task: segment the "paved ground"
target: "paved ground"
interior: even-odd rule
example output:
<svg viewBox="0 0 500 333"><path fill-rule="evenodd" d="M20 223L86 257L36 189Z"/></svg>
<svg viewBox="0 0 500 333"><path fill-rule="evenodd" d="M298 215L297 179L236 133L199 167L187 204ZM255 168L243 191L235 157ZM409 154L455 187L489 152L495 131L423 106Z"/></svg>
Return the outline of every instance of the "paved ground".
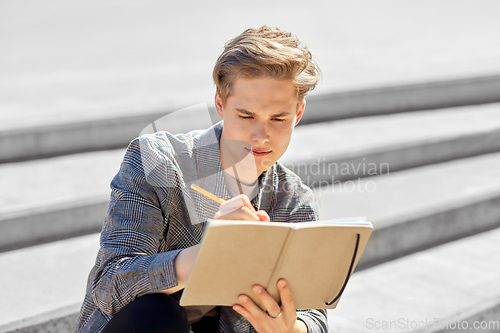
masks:
<svg viewBox="0 0 500 333"><path fill-rule="evenodd" d="M39 315L49 311L53 311L70 306L77 308L74 304L81 303L85 294L85 289L88 275L94 263L99 246L99 234L85 236L38 246L36 252L30 248L26 248L9 252L0 256L0 266L7 267L17 274L0 274L0 281L2 285L11 287L2 290L2 297L4 301L0 303L1 314L0 319L0 326ZM39 283L33 286L33 275L37 275ZM79 262L75 265L75 257Z"/></svg>
<svg viewBox="0 0 500 333"><path fill-rule="evenodd" d="M500 292L500 286L497 282L500 275L500 268L492 261L500 255L498 244L500 237L500 228L496 230L456 241L385 264L356 273L352 277L336 309L329 311L330 332L351 333L356 332L408 332L423 333L435 332L442 328L439 332L498 332L499 323L498 308ZM456 329L457 320L464 320L471 317L474 319L467 324L469 329ZM475 314L489 307L496 307L491 315L478 316ZM482 325L483 329L473 330L473 321L477 321L476 325ZM491 261L484 259L486 253Z"/></svg>
<svg viewBox="0 0 500 333"><path fill-rule="evenodd" d="M297 1L255 2L247 6L222 1L196 2L135 1L131 0L70 2L58 0L3 0L0 5L0 127L10 127L18 123L51 121L65 119L108 116L181 106L212 100L211 68L224 42L248 27L264 24L274 25L293 31L313 50L325 75L316 93L409 82L484 74L500 73L500 44L498 40L500 2L493 0L443 0L438 2L430 0L409 1L391 0L370 1L354 0L301 2Z"/></svg>

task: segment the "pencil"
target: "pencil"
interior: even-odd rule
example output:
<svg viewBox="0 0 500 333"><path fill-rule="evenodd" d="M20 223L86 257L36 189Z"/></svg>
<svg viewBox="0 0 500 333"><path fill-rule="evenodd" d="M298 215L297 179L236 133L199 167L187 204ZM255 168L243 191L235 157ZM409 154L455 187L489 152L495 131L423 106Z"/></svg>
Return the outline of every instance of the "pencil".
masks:
<svg viewBox="0 0 500 333"><path fill-rule="evenodd" d="M194 190L207 197L220 204L224 203L225 201L224 199L220 198L217 196L198 186L192 183L191 188Z"/></svg>

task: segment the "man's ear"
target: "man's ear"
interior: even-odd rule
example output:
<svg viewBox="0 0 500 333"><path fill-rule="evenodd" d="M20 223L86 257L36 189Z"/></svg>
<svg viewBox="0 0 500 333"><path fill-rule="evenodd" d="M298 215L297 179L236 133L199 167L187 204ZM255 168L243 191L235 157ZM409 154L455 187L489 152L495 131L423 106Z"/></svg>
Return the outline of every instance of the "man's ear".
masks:
<svg viewBox="0 0 500 333"><path fill-rule="evenodd" d="M298 124L302 117L305 109L306 103L306 102L304 99L303 101L297 112L296 121L294 126L296 126Z"/></svg>
<svg viewBox="0 0 500 333"><path fill-rule="evenodd" d="M215 97L215 106L218 114L221 119L223 119L223 104L222 100L219 95L218 92L216 92Z"/></svg>

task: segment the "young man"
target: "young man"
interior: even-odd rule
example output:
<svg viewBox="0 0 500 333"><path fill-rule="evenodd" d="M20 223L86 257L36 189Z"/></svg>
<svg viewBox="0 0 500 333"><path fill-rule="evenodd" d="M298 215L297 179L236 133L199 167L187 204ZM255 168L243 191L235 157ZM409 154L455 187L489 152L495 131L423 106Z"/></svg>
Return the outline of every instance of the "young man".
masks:
<svg viewBox="0 0 500 333"><path fill-rule="evenodd" d="M296 310L291 292L285 280L278 281L281 300L281 306L260 286L254 286L253 290L267 308L265 313L245 295L239 296L240 303L230 307L218 306L181 307L178 303L196 256L206 221L210 219L273 221L294 223L318 219L318 209L311 190L303 184L297 176L277 162L287 148L294 128L303 116L306 93L314 88L319 78L319 70L306 47L301 47L297 39L287 32L264 26L258 29L249 29L227 43L215 66L213 75L216 86L215 104L218 114L223 120L207 130L175 135L165 132L141 136L130 143L119 171L111 183L111 200L101 236L101 247L94 267L90 274L85 300L79 317L76 332L126 333L131 332L267 332L327 332L326 310ZM226 200L221 206L189 188L193 183Z"/></svg>

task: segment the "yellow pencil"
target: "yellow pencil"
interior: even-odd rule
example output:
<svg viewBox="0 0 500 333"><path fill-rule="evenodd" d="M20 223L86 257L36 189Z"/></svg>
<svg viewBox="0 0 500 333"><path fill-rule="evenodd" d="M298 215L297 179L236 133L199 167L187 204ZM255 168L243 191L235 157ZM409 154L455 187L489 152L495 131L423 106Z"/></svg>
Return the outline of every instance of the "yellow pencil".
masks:
<svg viewBox="0 0 500 333"><path fill-rule="evenodd" d="M204 189L194 184L192 184L191 187L192 189L209 198L220 204L224 203L225 201L224 199L220 198Z"/></svg>

